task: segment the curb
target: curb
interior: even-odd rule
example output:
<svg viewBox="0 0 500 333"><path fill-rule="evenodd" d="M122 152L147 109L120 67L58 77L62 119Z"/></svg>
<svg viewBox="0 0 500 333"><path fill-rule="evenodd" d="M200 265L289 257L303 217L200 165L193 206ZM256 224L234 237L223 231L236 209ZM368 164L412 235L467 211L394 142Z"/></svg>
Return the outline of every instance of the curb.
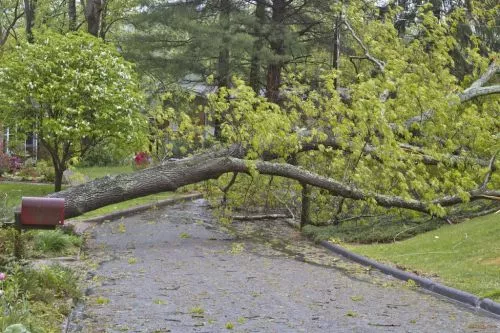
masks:
<svg viewBox="0 0 500 333"><path fill-rule="evenodd" d="M415 274L398 269L378 262L350 251L344 248L326 241L321 241L320 244L332 252L365 266L373 267L388 275L394 276L395 278L406 281L411 279L420 287L435 293L459 302L487 312L496 316L500 316L500 304L493 301L487 298L480 298L472 294L440 284L429 279L421 277Z"/></svg>
<svg viewBox="0 0 500 333"><path fill-rule="evenodd" d="M65 222L65 226L73 227L75 233L80 234L85 232L89 228L97 223L101 223L105 221L110 221L118 219L122 217L130 216L150 209L154 207L161 207L171 205L180 202L198 199L202 197L202 193L196 193L192 194L189 194L174 198L161 200L153 202L148 204L137 206L103 215L83 220L70 220Z"/></svg>

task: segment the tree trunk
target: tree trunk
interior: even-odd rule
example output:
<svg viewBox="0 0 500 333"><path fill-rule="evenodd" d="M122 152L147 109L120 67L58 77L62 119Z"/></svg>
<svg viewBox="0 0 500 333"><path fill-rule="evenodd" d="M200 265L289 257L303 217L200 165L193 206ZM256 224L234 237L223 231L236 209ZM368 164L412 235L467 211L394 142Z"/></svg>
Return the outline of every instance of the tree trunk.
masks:
<svg viewBox="0 0 500 333"><path fill-rule="evenodd" d="M284 65L285 47L285 31L284 18L287 5L287 1L283 0L274 0L272 6L272 18L271 27L272 31L269 39L272 52L273 52L273 58L270 62L267 69L266 95L269 100L278 104L280 98L279 91L281 84L281 73Z"/></svg>
<svg viewBox="0 0 500 333"><path fill-rule="evenodd" d="M108 26L107 28L107 24L106 17L107 19L108 10L107 3L102 2L104 3L103 4L101 12L101 20L100 24L99 37L103 40L107 39L106 38L106 35L109 28Z"/></svg>
<svg viewBox="0 0 500 333"><path fill-rule="evenodd" d="M333 38L332 59L332 68L336 70L338 70L340 66L340 32L341 24L342 20L341 17L337 17L336 19L335 17L334 27ZM334 81L334 86L336 90L338 87L338 81L337 76L335 76Z"/></svg>
<svg viewBox="0 0 500 333"><path fill-rule="evenodd" d="M87 22L88 27L87 30L88 32L96 37L98 37L101 24L101 14L104 3L105 0L88 0L85 10L85 15Z"/></svg>
<svg viewBox="0 0 500 333"><path fill-rule="evenodd" d="M77 21L76 4L76 0L68 0L68 10L69 30L71 31L75 31L77 26Z"/></svg>
<svg viewBox="0 0 500 333"><path fill-rule="evenodd" d="M34 43L34 38L32 29L33 29L35 18L36 0L24 0L25 20L25 25L27 41L30 43Z"/></svg>
<svg viewBox="0 0 500 333"><path fill-rule="evenodd" d="M183 186L211 179L215 179L226 173L233 172L250 173L256 171L262 174L279 176L295 180L304 184L328 190L331 194L357 200L373 200L382 207L388 207L403 208L430 214L429 204L440 205L444 207L462 203L463 199L459 196L448 196L428 202L369 192L340 182L331 178L327 178L288 164L244 160L245 151L240 145L234 145L228 148L202 154L176 161L170 161L158 166L138 171L134 173L102 178L50 195L50 197L65 198L65 217L70 218L107 205L139 197L166 191L173 191ZM469 192L470 200L496 198L500 198L500 190L474 190Z"/></svg>
<svg viewBox="0 0 500 333"><path fill-rule="evenodd" d="M250 70L249 80L249 84L257 95L259 95L261 86L261 56L262 48L264 43L262 33L262 28L265 23L265 4L261 1L257 1L255 13L255 25L254 32L255 40L253 46Z"/></svg>
<svg viewBox="0 0 500 333"><path fill-rule="evenodd" d="M310 187L306 184L308 183L302 183L302 191L301 195L302 197L301 210L300 229L301 229L306 225L310 224L310 193L311 195Z"/></svg>
<svg viewBox="0 0 500 333"><path fill-rule="evenodd" d="M231 0L221 0L220 5L220 11L219 24L223 34L221 43L221 47L219 51L218 61L217 68L217 83L219 88L229 87L230 83L230 53L229 49L230 37L229 38L231 4ZM221 119L216 118L214 122L214 135L216 139L221 139Z"/></svg>
<svg viewBox="0 0 500 333"><path fill-rule="evenodd" d="M62 190L62 186L63 174L64 171L59 168L58 167L55 171L54 190L55 192L59 192Z"/></svg>

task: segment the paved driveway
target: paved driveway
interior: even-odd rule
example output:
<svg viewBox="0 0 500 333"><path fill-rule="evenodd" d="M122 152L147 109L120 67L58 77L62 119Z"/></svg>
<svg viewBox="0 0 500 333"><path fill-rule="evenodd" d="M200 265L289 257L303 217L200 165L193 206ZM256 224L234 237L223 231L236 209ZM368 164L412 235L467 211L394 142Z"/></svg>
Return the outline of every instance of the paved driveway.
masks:
<svg viewBox="0 0 500 333"><path fill-rule="evenodd" d="M89 263L94 268L89 274L88 296L73 315L67 332L309 332L500 332L500 322L496 319L406 286L402 282L343 260L302 238L300 234L279 220L234 223L229 231L216 225L203 201L197 200L148 212L144 214L96 226L92 231L87 252Z"/></svg>

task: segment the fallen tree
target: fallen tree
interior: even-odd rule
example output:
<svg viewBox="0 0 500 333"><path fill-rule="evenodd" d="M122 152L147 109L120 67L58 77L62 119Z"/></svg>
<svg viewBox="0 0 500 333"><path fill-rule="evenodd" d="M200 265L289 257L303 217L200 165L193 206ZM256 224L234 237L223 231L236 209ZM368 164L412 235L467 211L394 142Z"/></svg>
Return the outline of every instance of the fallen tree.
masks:
<svg viewBox="0 0 500 333"><path fill-rule="evenodd" d="M65 217L69 218L77 216L100 207L146 195L167 191L174 191L183 186L217 178L224 174L232 172L251 173L256 171L261 174L284 177L298 181L302 183L327 190L333 195L356 200L364 200L373 199L378 205L389 208L396 207L432 214L431 205L450 206L467 201L461 196L447 196L427 202L369 192L317 174L304 170L299 167L284 163L275 163L263 161L250 161L243 159L245 150L240 146L234 145L229 148L201 154L175 161L170 161L158 166L127 174L111 177L106 177L55 193L49 197L65 198ZM483 188L475 190L469 192L470 200L485 199L500 199L500 190L488 190Z"/></svg>

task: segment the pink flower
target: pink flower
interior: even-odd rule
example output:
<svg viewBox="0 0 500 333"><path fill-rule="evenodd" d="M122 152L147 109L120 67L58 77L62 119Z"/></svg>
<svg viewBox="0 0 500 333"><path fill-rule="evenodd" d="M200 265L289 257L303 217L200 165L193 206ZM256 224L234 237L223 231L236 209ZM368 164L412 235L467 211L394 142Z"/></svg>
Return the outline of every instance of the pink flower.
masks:
<svg viewBox="0 0 500 333"><path fill-rule="evenodd" d="M6 278L7 277L5 273L1 273L0 271L0 281L4 281Z"/></svg>

